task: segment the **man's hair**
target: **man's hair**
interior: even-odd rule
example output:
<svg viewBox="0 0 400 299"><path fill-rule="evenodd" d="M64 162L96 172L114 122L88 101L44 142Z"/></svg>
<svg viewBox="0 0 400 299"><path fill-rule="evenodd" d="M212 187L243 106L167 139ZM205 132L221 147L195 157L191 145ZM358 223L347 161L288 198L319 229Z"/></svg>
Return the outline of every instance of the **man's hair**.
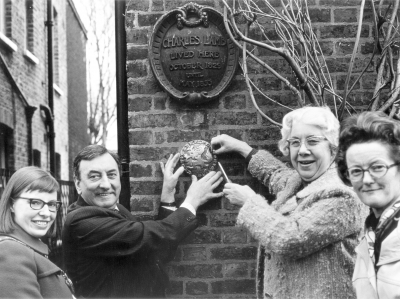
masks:
<svg viewBox="0 0 400 299"><path fill-rule="evenodd" d="M117 163L119 172L121 173L121 166L120 162L119 157L116 153L108 150L108 149L101 145L89 145L82 149L77 155L74 160L73 165L73 171L74 179L80 180L80 164L82 160L89 161L90 161L98 157L108 153L112 156L112 157L116 162Z"/></svg>
<svg viewBox="0 0 400 299"><path fill-rule="evenodd" d="M358 115L351 116L343 121L340 134L338 152L336 159L338 172L339 176L345 184L351 186L351 182L347 179L346 174L347 169L346 154L351 145L355 144L372 142L376 141L381 143L387 147L389 155L396 163L400 163L400 122L390 119L385 113L378 111L373 112L364 112Z"/></svg>
<svg viewBox="0 0 400 299"><path fill-rule="evenodd" d="M35 191L51 193L59 191L59 185L55 178L53 177L46 171L34 166L27 167L24 167L16 171L11 177L4 189L0 202L0 232L9 234L16 228L16 224L12 215L11 210L13 203L13 199L17 199L23 192L31 191ZM55 220L47 233L48 236L52 236L55 231L56 222Z"/></svg>

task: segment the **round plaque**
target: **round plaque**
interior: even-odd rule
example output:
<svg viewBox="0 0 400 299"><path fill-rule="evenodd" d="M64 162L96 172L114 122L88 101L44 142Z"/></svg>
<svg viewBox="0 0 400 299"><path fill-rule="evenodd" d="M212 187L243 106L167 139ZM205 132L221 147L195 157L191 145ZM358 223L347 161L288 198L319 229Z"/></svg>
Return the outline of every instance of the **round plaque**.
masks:
<svg viewBox="0 0 400 299"><path fill-rule="evenodd" d="M195 104L203 103L215 98L228 86L235 73L239 57L239 53L236 47L229 37L224 26L223 16L213 8L202 6L192 2L164 14L156 23L150 40L149 51L151 67L155 76L163 88L173 97L188 103Z"/></svg>
<svg viewBox="0 0 400 299"><path fill-rule="evenodd" d="M180 161L184 168L186 172L190 175L194 174L197 178L201 178L211 171L215 170L217 165L217 157L212 152L211 146L208 142L201 140L195 140L186 144L182 149L180 153Z"/></svg>

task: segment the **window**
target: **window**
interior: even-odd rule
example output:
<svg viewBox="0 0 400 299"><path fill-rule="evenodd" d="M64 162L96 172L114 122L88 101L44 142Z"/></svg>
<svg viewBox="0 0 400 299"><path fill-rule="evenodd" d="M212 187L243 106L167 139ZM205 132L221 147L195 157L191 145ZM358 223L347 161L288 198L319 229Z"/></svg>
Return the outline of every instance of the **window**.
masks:
<svg viewBox="0 0 400 299"><path fill-rule="evenodd" d="M56 172L55 177L56 175L56 179L61 179L61 155L59 153L55 153L55 160Z"/></svg>
<svg viewBox="0 0 400 299"><path fill-rule="evenodd" d="M33 165L38 167L41 168L41 152L39 150L35 149L33 149Z"/></svg>
<svg viewBox="0 0 400 299"><path fill-rule="evenodd" d="M0 169L9 169L10 165L10 153L12 141L12 129L5 125L0 123Z"/></svg>
<svg viewBox="0 0 400 299"><path fill-rule="evenodd" d="M31 52L32 53L34 53L34 33L33 12L33 0L26 0L25 3L26 30L25 43L25 48ZM5 0L0 0L0 1L4 1Z"/></svg>

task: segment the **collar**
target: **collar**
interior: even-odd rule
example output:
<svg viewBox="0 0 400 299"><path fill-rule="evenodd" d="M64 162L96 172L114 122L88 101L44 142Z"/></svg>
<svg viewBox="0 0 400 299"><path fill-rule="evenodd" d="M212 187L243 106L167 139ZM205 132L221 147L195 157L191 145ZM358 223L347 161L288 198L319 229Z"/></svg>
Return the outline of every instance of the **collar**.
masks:
<svg viewBox="0 0 400 299"><path fill-rule="evenodd" d="M327 186L342 185L344 186L343 182L340 179L337 174L336 164L332 164L321 176L305 185L306 186L295 195L299 199L304 198L314 193L318 190L322 189L326 189Z"/></svg>
<svg viewBox="0 0 400 299"><path fill-rule="evenodd" d="M37 251L45 255L49 255L49 251L47 245L43 243L40 239L33 237L24 231L21 227L16 224L16 226L12 233L6 234L17 239L25 243L36 250Z"/></svg>

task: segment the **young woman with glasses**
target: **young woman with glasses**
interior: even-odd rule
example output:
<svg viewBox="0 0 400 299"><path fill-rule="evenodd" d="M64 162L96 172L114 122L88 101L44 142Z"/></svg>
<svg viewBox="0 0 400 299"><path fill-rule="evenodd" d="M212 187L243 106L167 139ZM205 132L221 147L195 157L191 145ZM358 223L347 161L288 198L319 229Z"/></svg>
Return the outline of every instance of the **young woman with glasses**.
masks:
<svg viewBox="0 0 400 299"><path fill-rule="evenodd" d="M72 284L63 271L48 259L48 248L41 240L44 236L52 234L55 228L54 221L61 203L57 199L57 193L59 189L59 184L48 172L36 167L24 167L14 173L4 189L0 202L0 298L72 298Z"/></svg>
<svg viewBox="0 0 400 299"><path fill-rule="evenodd" d="M353 276L353 284L357 293L357 298L400 298L400 228L398 224L400 216L400 122L388 118L383 112L365 112L357 116L350 117L344 122L340 135L337 161L339 175L346 184L351 185L361 201L372 209L370 215L366 218L364 232L360 245L356 248L357 256L355 270Z"/></svg>
<svg viewBox="0 0 400 299"><path fill-rule="evenodd" d="M292 168L265 150L254 150L246 143L226 135L215 136L211 142L216 154L222 154L228 152L237 152L247 159L249 172L264 184L276 198L271 204L262 196L256 193L249 187L231 183L226 183L223 191L230 202L241 206L237 222L248 229L259 242L257 278L257 298L285 299L290 298L316 299L327 298L356 298L350 283L355 259L354 249L357 244L357 237L362 227L362 222L368 211L358 200L355 193L341 182L336 171L335 158L339 132L339 122L328 107L306 107L289 112L283 119L279 147L284 156L289 156Z"/></svg>

